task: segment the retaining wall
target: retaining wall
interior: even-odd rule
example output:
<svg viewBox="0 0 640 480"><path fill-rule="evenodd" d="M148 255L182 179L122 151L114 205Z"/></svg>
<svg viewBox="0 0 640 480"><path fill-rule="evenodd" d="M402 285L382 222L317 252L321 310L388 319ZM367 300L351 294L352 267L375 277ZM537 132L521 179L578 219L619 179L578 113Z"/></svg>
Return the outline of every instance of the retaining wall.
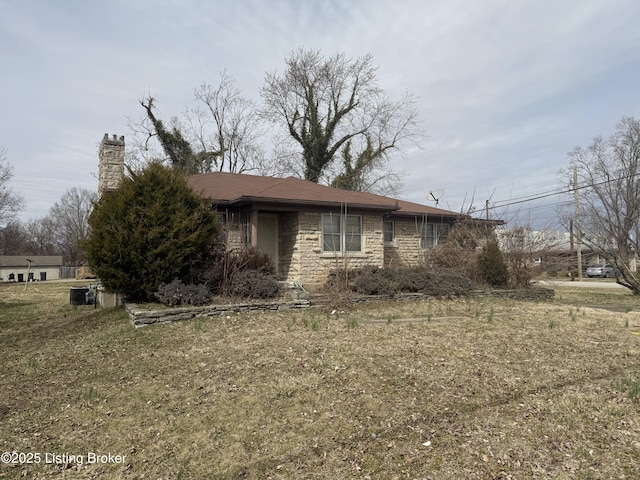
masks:
<svg viewBox="0 0 640 480"><path fill-rule="evenodd" d="M286 310L308 308L311 303L307 300L296 300L292 301L281 301L257 303L248 303L217 305L210 305L199 307L186 307L155 309L150 309L142 308L136 304L127 304L125 308L132 322L135 327L141 327L159 323L163 323L186 320L198 317L208 317L226 315L231 313L253 311L278 310Z"/></svg>

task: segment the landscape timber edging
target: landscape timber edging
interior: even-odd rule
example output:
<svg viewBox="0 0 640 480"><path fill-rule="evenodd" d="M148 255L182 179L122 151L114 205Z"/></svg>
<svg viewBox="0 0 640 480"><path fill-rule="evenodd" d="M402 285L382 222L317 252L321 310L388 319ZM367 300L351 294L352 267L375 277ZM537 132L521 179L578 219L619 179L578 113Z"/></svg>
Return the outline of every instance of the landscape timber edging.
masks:
<svg viewBox="0 0 640 480"><path fill-rule="evenodd" d="M211 305L195 307L185 307L154 309L145 309L136 304L126 304L125 308L134 326L137 328L159 323L165 323L186 320L199 317L209 317L225 315L238 312L274 310L286 310L308 308L311 303L307 300L295 300L293 301L280 301L256 303L247 303L216 305Z"/></svg>

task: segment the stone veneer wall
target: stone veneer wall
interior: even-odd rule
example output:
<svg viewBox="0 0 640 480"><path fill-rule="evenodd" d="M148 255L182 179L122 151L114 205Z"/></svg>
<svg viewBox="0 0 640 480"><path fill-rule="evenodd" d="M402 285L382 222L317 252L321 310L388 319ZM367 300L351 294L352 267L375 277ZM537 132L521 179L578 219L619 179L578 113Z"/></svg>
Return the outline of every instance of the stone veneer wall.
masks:
<svg viewBox="0 0 640 480"><path fill-rule="evenodd" d="M362 215L362 252L330 253L322 252L322 212L298 212L297 231L294 236L281 239L288 245L284 248L291 249L291 257L288 270L288 280L300 280L306 288L312 290L318 290L325 282L329 271L336 268L355 268L370 265L383 267L384 263L383 235L382 230L382 217L373 215Z"/></svg>
<svg viewBox="0 0 640 480"><path fill-rule="evenodd" d="M99 167L98 190L98 196L101 197L103 193L117 188L124 174L125 146L124 136L117 137L115 134L110 139L108 134L105 134L101 142L99 149Z"/></svg>
<svg viewBox="0 0 640 480"><path fill-rule="evenodd" d="M392 267L420 265L424 258L424 251L421 247L419 228L413 219L394 219L395 240L393 245L384 245L382 227L383 220L381 216L371 215L362 215L363 234L362 243L362 252L354 252L343 255L322 252L322 212L285 212L278 214L279 238L278 236L279 276L281 280L300 281L308 289L317 290L324 284L330 270L344 267L355 268L367 265L382 267ZM231 223L226 226L228 248L232 250L246 247L246 232L241 224L248 220L235 213Z"/></svg>
<svg viewBox="0 0 640 480"><path fill-rule="evenodd" d="M415 266L420 265L423 261L425 256L425 252L421 246L420 223L417 224L413 219L409 220L402 219L400 220L394 219L395 236L393 245L385 245L384 250L384 266L394 268L404 266Z"/></svg>
<svg viewBox="0 0 640 480"><path fill-rule="evenodd" d="M300 273L298 264L294 258L294 254L297 250L298 224L299 212L287 212L278 214L278 257L279 261L278 270L279 277L284 280L290 279L293 280L299 279Z"/></svg>

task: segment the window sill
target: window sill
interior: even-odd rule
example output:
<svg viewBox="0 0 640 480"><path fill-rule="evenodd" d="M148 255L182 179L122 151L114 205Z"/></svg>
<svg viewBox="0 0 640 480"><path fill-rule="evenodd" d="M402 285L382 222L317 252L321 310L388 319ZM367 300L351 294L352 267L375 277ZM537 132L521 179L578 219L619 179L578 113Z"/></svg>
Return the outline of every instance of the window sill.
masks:
<svg viewBox="0 0 640 480"><path fill-rule="evenodd" d="M348 258L369 258L369 255L365 254L361 252L323 252L318 256L322 259Z"/></svg>

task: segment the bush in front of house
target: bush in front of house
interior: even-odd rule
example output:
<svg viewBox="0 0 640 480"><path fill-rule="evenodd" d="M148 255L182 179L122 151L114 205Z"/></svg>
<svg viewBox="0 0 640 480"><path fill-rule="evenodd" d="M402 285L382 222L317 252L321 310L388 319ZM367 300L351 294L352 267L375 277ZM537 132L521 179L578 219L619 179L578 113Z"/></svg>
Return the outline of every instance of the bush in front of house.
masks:
<svg viewBox="0 0 640 480"><path fill-rule="evenodd" d="M234 278L239 272L252 271L256 271L271 277L275 280L275 268L270 257L253 246L249 246L241 249L230 251L225 249L221 249L210 266L205 278L206 282L210 287L213 293L224 296L238 296L232 290Z"/></svg>
<svg viewBox="0 0 640 480"><path fill-rule="evenodd" d="M383 269L375 267L362 267L351 272L353 281L352 279L353 290L358 293L368 295L392 295L398 291L398 286L396 282L396 276L393 271L387 269Z"/></svg>
<svg viewBox="0 0 640 480"><path fill-rule="evenodd" d="M496 287L503 287L507 285L508 281L508 268L498 244L496 240L490 240L483 248L477 259L478 267L481 278L490 285Z"/></svg>
<svg viewBox="0 0 640 480"><path fill-rule="evenodd" d="M229 287L228 294L235 297L239 297L249 299L261 299L272 298L278 295L279 291L279 285L273 274L259 270L245 270L237 270L232 276Z"/></svg>
<svg viewBox="0 0 640 480"><path fill-rule="evenodd" d="M445 296L463 296L469 293L473 287L472 281L462 273L452 269L442 269L429 273L425 280L425 285L418 291L427 295L440 297Z"/></svg>
<svg viewBox="0 0 640 480"><path fill-rule="evenodd" d="M421 293L431 296L460 296L469 293L472 288L472 280L452 269L441 269L433 271L425 267L417 267L394 269L387 269L368 266L353 269L346 271L342 269L330 272L325 288L326 292L347 291L368 295L393 295L399 293Z"/></svg>
<svg viewBox="0 0 640 480"><path fill-rule="evenodd" d="M422 293L426 295L439 297L446 296L460 296L468 294L472 289L472 281L466 276L455 269L445 268L433 269L429 267L422 266L420 267L415 267L399 269L395 272L399 291L407 293Z"/></svg>
<svg viewBox="0 0 640 480"><path fill-rule="evenodd" d="M428 266L431 271L442 271L444 270L455 271L471 280L474 284L480 282L480 276L478 270L477 253L477 249L484 236L483 231L472 223L462 220L453 226L446 240L437 246L429 249L425 252L424 265Z"/></svg>
<svg viewBox="0 0 640 480"><path fill-rule="evenodd" d="M202 306L211 303L211 293L208 287L202 284L185 284L180 280L176 279L170 283L162 283L155 294L156 299L161 303L172 307L183 305Z"/></svg>
<svg viewBox="0 0 640 480"><path fill-rule="evenodd" d="M102 197L95 205L89 219L91 230L84 247L92 270L100 279L102 284L108 291L123 294L128 301L141 302L151 301L160 285L178 279L190 284L193 272L210 263L220 239L217 215L206 202L189 188L183 176L155 162L138 172L129 171L129 175L123 178L118 189Z"/></svg>
<svg viewBox="0 0 640 480"><path fill-rule="evenodd" d="M391 270L383 269L373 266L367 266L351 269L338 268L329 272L328 276L323 289L324 291L333 295L343 293L348 291L368 295L389 295L397 292L397 287L395 283L395 275Z"/></svg>

